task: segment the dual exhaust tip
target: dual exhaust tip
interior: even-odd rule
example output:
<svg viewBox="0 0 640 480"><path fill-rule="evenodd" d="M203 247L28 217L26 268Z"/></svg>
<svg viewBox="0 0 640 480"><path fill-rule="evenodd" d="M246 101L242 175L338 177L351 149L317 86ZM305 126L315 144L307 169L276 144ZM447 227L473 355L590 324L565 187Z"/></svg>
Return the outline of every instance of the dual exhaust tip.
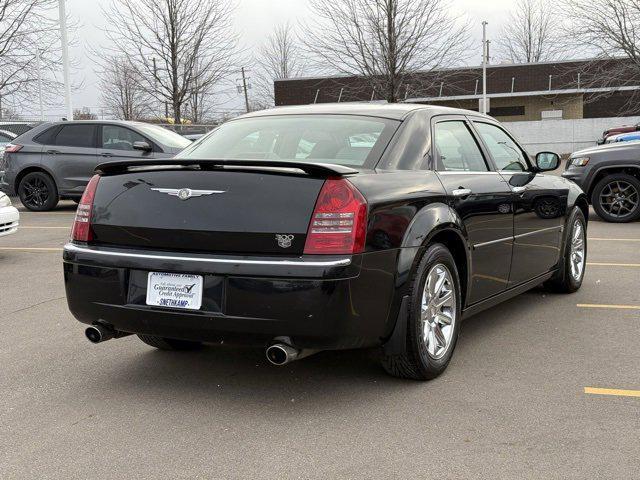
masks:
<svg viewBox="0 0 640 480"><path fill-rule="evenodd" d="M291 362L299 358L301 351L289 345L282 343L275 343L266 348L266 356L268 361L274 365L281 366Z"/></svg>
<svg viewBox="0 0 640 480"><path fill-rule="evenodd" d="M314 353L314 350L301 350L284 343L275 343L267 347L265 354L270 363L277 366L281 366ZM107 327L101 324L94 324L85 329L85 337L91 342L95 344L115 338L127 335L125 332L119 332L113 329Z"/></svg>
<svg viewBox="0 0 640 480"><path fill-rule="evenodd" d="M86 338L91 342L95 344L115 338L121 338L132 334L128 332L118 331L108 326L101 324L97 323L86 328L85 333Z"/></svg>

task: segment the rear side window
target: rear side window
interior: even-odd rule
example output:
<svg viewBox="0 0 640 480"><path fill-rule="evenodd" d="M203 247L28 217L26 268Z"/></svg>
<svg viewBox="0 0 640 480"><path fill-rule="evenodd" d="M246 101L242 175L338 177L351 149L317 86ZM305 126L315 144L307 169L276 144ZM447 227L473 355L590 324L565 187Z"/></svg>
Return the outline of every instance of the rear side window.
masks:
<svg viewBox="0 0 640 480"><path fill-rule="evenodd" d="M64 125L56 135L54 144L60 146L66 146L86 148L90 148L95 147L94 139L96 126L87 124L81 124L77 125Z"/></svg>
<svg viewBox="0 0 640 480"><path fill-rule="evenodd" d="M47 129L33 138L34 141L41 144L53 144L57 133L61 127L58 125Z"/></svg>
<svg viewBox="0 0 640 480"><path fill-rule="evenodd" d="M439 171L468 171L472 172L485 171L489 171L481 151L476 141L468 127L464 121L444 121L436 124L434 136L436 151L436 169Z"/></svg>

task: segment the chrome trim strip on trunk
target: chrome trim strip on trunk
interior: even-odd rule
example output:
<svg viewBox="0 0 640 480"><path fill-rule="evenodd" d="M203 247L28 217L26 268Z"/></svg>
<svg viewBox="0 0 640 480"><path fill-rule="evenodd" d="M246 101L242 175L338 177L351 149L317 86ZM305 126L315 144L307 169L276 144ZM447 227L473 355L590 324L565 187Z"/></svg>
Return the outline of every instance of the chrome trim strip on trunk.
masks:
<svg viewBox="0 0 640 480"><path fill-rule="evenodd" d="M343 266L347 266L351 264L351 258L346 258L327 261L263 260L232 259L228 258L196 257L158 254L150 254L121 252L84 247L73 244L68 244L64 246L64 252L70 252L92 254L116 257L137 258L159 260L186 261L203 262L216 264L233 264L266 265L289 266L316 266L320 267Z"/></svg>

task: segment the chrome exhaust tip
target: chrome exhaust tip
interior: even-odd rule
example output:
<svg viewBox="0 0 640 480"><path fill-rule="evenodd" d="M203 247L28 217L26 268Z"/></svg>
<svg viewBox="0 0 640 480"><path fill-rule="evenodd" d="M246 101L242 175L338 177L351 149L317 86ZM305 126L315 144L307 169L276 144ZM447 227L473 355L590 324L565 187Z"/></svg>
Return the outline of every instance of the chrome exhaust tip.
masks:
<svg viewBox="0 0 640 480"><path fill-rule="evenodd" d="M114 338L115 332L104 327L104 326L98 324L88 327L85 331L85 335L87 339L91 342L95 344Z"/></svg>
<svg viewBox="0 0 640 480"><path fill-rule="evenodd" d="M280 343L275 344L271 345L266 349L266 356L269 362L274 365L281 366L296 360L299 356L300 351L292 346Z"/></svg>

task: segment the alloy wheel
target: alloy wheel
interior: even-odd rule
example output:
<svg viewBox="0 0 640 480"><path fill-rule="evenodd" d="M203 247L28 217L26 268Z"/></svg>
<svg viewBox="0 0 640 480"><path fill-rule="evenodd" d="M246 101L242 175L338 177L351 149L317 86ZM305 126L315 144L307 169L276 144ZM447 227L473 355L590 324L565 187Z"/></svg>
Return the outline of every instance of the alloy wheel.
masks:
<svg viewBox="0 0 640 480"><path fill-rule="evenodd" d="M617 180L609 183L602 189L599 200L602 208L605 212L613 217L618 218L626 217L635 212L640 201L640 196L638 191L635 186L628 182L623 180Z"/></svg>
<svg viewBox="0 0 640 480"><path fill-rule="evenodd" d="M421 327L422 341L429 355L435 359L440 359L446 354L452 342L457 312L455 288L452 275L448 268L442 264L436 264L428 272L422 297L421 310Z"/></svg>
<svg viewBox="0 0 640 480"><path fill-rule="evenodd" d="M585 261L585 244L583 224L578 219L574 223L572 231L570 253L570 272L573 279L577 281L581 279L583 273Z"/></svg>
<svg viewBox="0 0 640 480"><path fill-rule="evenodd" d="M50 193L46 184L42 178L34 177L25 181L22 185L24 193L23 202L30 206L38 208L45 205L49 198Z"/></svg>

